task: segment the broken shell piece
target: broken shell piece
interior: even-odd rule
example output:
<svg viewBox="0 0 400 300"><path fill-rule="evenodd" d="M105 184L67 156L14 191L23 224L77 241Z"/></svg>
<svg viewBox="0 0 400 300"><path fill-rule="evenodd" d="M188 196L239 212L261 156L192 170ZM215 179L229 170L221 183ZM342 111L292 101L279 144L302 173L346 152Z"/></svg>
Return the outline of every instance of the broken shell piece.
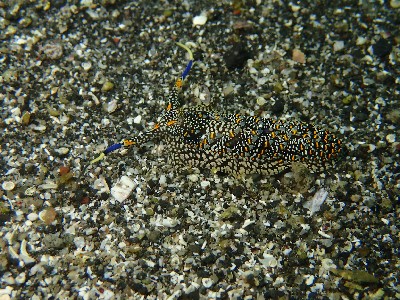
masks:
<svg viewBox="0 0 400 300"><path fill-rule="evenodd" d="M277 261L273 255L269 254L264 252L263 257L262 259L259 259L263 266L266 267L271 267L273 268L277 266Z"/></svg>
<svg viewBox="0 0 400 300"><path fill-rule="evenodd" d="M36 187L32 186L33 187L30 187L25 190L25 195L30 196L32 196L36 191Z"/></svg>
<svg viewBox="0 0 400 300"><path fill-rule="evenodd" d="M54 183L50 182L48 183L46 183L39 186L40 189L57 189L58 187L58 185Z"/></svg>
<svg viewBox="0 0 400 300"><path fill-rule="evenodd" d="M118 101L114 100L112 100L109 102L104 104L103 107L104 110L109 113L113 113L118 107Z"/></svg>
<svg viewBox="0 0 400 300"><path fill-rule="evenodd" d="M121 202L128 198L132 191L136 186L137 184L127 176L122 176L120 180L111 188L111 194L117 201Z"/></svg>
<svg viewBox="0 0 400 300"><path fill-rule="evenodd" d="M100 179L95 180L94 185L94 189L98 190L100 194L101 193L109 193L110 191L109 187L106 181L103 177L98 178Z"/></svg>
<svg viewBox="0 0 400 300"><path fill-rule="evenodd" d="M46 225L50 225L55 219L57 215L57 214L54 208L52 207L50 207L44 210L39 213L39 219L43 221Z"/></svg>
<svg viewBox="0 0 400 300"><path fill-rule="evenodd" d="M166 217L168 218L163 219L162 221L162 225L166 227L172 228L176 226L179 222L177 219Z"/></svg>
<svg viewBox="0 0 400 300"><path fill-rule="evenodd" d="M309 210L310 215L313 215L314 213L319 211L322 204L324 203L328 196L328 192L324 189L322 188L316 192L312 199L308 201L303 204L303 207Z"/></svg>
<svg viewBox="0 0 400 300"><path fill-rule="evenodd" d="M305 55L302 51L298 49L294 49L292 53L292 60L296 61L296 62L304 64L305 62L306 64L306 59Z"/></svg>
<svg viewBox="0 0 400 300"><path fill-rule="evenodd" d="M12 259L18 259L19 261L19 256L17 252L16 252L12 246L9 246L8 248L10 256Z"/></svg>
<svg viewBox="0 0 400 300"><path fill-rule="evenodd" d="M19 256L21 260L25 263L25 265L36 262L34 258L30 256L26 249L26 245L27 243L25 239L21 242L20 250L20 254Z"/></svg>
<svg viewBox="0 0 400 300"><path fill-rule="evenodd" d="M9 286L5 286L5 288L4 289L0 289L0 294L1 300L10 300L11 298L10 296L12 292L13 288L14 287Z"/></svg>

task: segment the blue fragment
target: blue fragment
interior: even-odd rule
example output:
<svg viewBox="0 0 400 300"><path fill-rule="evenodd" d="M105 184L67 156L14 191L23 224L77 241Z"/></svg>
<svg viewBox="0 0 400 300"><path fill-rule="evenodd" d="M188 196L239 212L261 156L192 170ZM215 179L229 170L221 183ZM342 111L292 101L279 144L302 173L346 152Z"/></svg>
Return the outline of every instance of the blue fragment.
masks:
<svg viewBox="0 0 400 300"><path fill-rule="evenodd" d="M191 59L183 72L181 77L183 81L186 78L191 69L193 62Z"/></svg>
<svg viewBox="0 0 400 300"><path fill-rule="evenodd" d="M104 153L105 154L107 154L121 148L122 147L122 143L118 143L113 145L112 145L105 150Z"/></svg>

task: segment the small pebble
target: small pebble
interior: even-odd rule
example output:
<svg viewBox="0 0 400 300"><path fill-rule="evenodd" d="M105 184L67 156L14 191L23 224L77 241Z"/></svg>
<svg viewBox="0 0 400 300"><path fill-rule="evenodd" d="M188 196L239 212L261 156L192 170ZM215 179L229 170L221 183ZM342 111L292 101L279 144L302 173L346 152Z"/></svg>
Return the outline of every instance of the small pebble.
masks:
<svg viewBox="0 0 400 300"><path fill-rule="evenodd" d="M188 174L188 179L192 182L197 182L199 178L197 174L190 174L189 176Z"/></svg>
<svg viewBox="0 0 400 300"><path fill-rule="evenodd" d="M204 25L207 21L207 17L206 13L202 13L201 15L197 16L196 15L193 19L193 25L195 26L200 25L198 26Z"/></svg>
<svg viewBox="0 0 400 300"><path fill-rule="evenodd" d="M113 89L114 88L114 84L112 82L108 81L104 83L101 89L104 93L104 91L109 91Z"/></svg>
<svg viewBox="0 0 400 300"><path fill-rule="evenodd" d="M161 175L159 180L159 184L161 185L165 185L166 183L166 176L165 175Z"/></svg>
<svg viewBox="0 0 400 300"><path fill-rule="evenodd" d="M365 44L367 40L366 38L359 36L356 41L356 45L360 46Z"/></svg>
<svg viewBox="0 0 400 300"><path fill-rule="evenodd" d="M400 1L398 0L391 0L390 3L391 8L398 9L396 8L400 8Z"/></svg>
<svg viewBox="0 0 400 300"><path fill-rule="evenodd" d="M90 200L90 198L86 196L87 197L83 197L81 200L81 204L89 204Z"/></svg>
<svg viewBox="0 0 400 300"><path fill-rule="evenodd" d="M26 249L27 243L25 239L23 240L22 241L20 247L20 253L19 257L27 266L27 264L31 264L35 262L36 262L34 258L30 256Z"/></svg>
<svg viewBox="0 0 400 300"><path fill-rule="evenodd" d="M30 121L31 114L29 112L25 112L22 116L21 121L22 124L26 126L27 125L29 125Z"/></svg>
<svg viewBox="0 0 400 300"><path fill-rule="evenodd" d="M36 192L36 187L30 187L26 189L24 193L26 194L24 195L31 196Z"/></svg>
<svg viewBox="0 0 400 300"><path fill-rule="evenodd" d="M202 278L202 283L205 288L210 288L213 284L213 280L209 278Z"/></svg>
<svg viewBox="0 0 400 300"><path fill-rule="evenodd" d="M74 174L73 172L68 172L60 176L59 181L60 184L64 184L66 183L73 178Z"/></svg>
<svg viewBox="0 0 400 300"><path fill-rule="evenodd" d="M344 47L344 42L342 41L335 41L335 42L333 46L333 50L336 52L342 50Z"/></svg>
<svg viewBox="0 0 400 300"><path fill-rule="evenodd" d="M8 285L12 285L15 284L15 280L11 273L9 272L8 272L2 276L2 282L3 282Z"/></svg>
<svg viewBox="0 0 400 300"><path fill-rule="evenodd" d="M31 221L34 221L38 219L38 214L36 213L30 213L29 215L28 213L27 219Z"/></svg>
<svg viewBox="0 0 400 300"><path fill-rule="evenodd" d="M2 186L3 190L10 191L14 189L15 187L15 183L11 181L6 181L4 182L3 182Z"/></svg>
<svg viewBox="0 0 400 300"><path fill-rule="evenodd" d="M56 152L61 155L65 155L68 154L69 150L70 149L66 147L63 147L55 149Z"/></svg>
<svg viewBox="0 0 400 300"><path fill-rule="evenodd" d="M265 105L266 101L265 98L261 97L258 97L256 101L259 106L261 106Z"/></svg>
<svg viewBox="0 0 400 300"><path fill-rule="evenodd" d="M392 143L394 143L396 140L396 135L394 134L388 134L386 137L387 142Z"/></svg>
<svg viewBox="0 0 400 300"><path fill-rule="evenodd" d="M206 188L210 186L210 182L208 181L202 181L200 184L202 188Z"/></svg>
<svg viewBox="0 0 400 300"><path fill-rule="evenodd" d="M59 174L62 176L67 174L68 172L69 174L70 168L67 166L61 166L59 170Z"/></svg>
<svg viewBox="0 0 400 300"><path fill-rule="evenodd" d="M113 100L109 102L104 104L103 107L105 111L109 113L113 113L117 108L118 107L117 102L118 104L117 100Z"/></svg>
<svg viewBox="0 0 400 300"><path fill-rule="evenodd" d="M82 249L85 245L85 239L81 236L76 237L74 238L74 242L75 246L79 249Z"/></svg>
<svg viewBox="0 0 400 300"><path fill-rule="evenodd" d="M19 274L18 275L15 279L16 284L20 285L24 283L25 283L26 279L26 274L23 272Z"/></svg>
<svg viewBox="0 0 400 300"><path fill-rule="evenodd" d="M176 226L178 224L179 224L178 220L167 217L168 218L163 219L162 221L162 225L166 227L172 228Z"/></svg>
<svg viewBox="0 0 400 300"><path fill-rule="evenodd" d="M58 185L54 183L47 183L40 185L39 188L44 189L57 189L58 187Z"/></svg>
<svg viewBox="0 0 400 300"><path fill-rule="evenodd" d="M61 58L63 54L63 48L61 44L60 43L50 42L42 47L41 49L45 55L46 58L54 60Z"/></svg>
<svg viewBox="0 0 400 300"><path fill-rule="evenodd" d="M305 283L307 284L305 285L309 285L313 284L315 277L312 275L308 277Z"/></svg>
<svg viewBox="0 0 400 300"><path fill-rule="evenodd" d="M327 198L328 197L328 193L325 189L321 188L315 194L312 199L308 201L303 204L303 207L309 210L309 213L312 215L320 210L320 208Z"/></svg>
<svg viewBox="0 0 400 300"><path fill-rule="evenodd" d="M135 124L140 124L141 122L142 117L143 116L139 115L135 117L133 121Z"/></svg>
<svg viewBox="0 0 400 300"><path fill-rule="evenodd" d="M276 267L277 265L277 261L272 254L265 253L264 252L262 260L261 258L260 261L265 267Z"/></svg>
<svg viewBox="0 0 400 300"><path fill-rule="evenodd" d="M305 54L301 51L297 49L294 49L292 53L292 60L296 61L296 62L304 64L306 61Z"/></svg>

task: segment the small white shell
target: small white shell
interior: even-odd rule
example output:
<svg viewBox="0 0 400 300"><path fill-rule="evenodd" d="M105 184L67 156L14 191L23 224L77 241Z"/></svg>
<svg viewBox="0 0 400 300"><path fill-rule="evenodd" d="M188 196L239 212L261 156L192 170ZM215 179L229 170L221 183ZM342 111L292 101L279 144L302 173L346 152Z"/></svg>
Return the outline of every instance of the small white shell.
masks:
<svg viewBox="0 0 400 300"><path fill-rule="evenodd" d="M15 187L15 183L11 181L6 181L2 183L2 188L3 190L10 191L14 189Z"/></svg>
<svg viewBox="0 0 400 300"><path fill-rule="evenodd" d="M93 65L89 62L85 62L83 63L82 64L82 68L86 71L90 70L90 69L92 66Z"/></svg>

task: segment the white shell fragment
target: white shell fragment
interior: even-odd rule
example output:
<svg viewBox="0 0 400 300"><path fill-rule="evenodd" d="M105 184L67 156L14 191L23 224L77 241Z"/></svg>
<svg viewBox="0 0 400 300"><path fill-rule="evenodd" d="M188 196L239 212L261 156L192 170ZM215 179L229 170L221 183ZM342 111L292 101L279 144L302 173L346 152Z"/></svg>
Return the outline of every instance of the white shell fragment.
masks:
<svg viewBox="0 0 400 300"><path fill-rule="evenodd" d="M26 249L26 247L27 243L25 239L21 242L20 250L20 254L19 256L22 261L26 264L34 263L35 261L35 259L30 256Z"/></svg>
<svg viewBox="0 0 400 300"><path fill-rule="evenodd" d="M193 24L194 26L199 25L204 25L207 21L207 16L205 12L204 12L199 15L200 16L195 16L193 19Z"/></svg>
<svg viewBox="0 0 400 300"><path fill-rule="evenodd" d="M92 66L91 62L86 62L82 63L82 68L86 71L90 70L91 66Z"/></svg>
<svg viewBox="0 0 400 300"><path fill-rule="evenodd" d="M179 221L176 219L170 218L168 217L162 220L162 225L166 227L172 228L175 227L178 223L179 225Z"/></svg>
<svg viewBox="0 0 400 300"><path fill-rule="evenodd" d="M103 177L98 178L100 179L95 180L94 184L94 188L100 192L98 193L109 193L110 191L109 187L106 181Z"/></svg>
<svg viewBox="0 0 400 300"><path fill-rule="evenodd" d="M122 176L120 180L111 188L111 194L117 201L121 202L127 199L131 193L133 189L137 186L137 184L127 176Z"/></svg>
<svg viewBox="0 0 400 300"><path fill-rule="evenodd" d="M50 183L46 183L39 186L40 189L45 189L43 190L50 189L57 189L58 187L59 186L55 183L49 182Z"/></svg>
<svg viewBox="0 0 400 300"><path fill-rule="evenodd" d="M344 41L335 41L333 45L333 50L336 52L342 50L344 47Z"/></svg>
<svg viewBox="0 0 400 300"><path fill-rule="evenodd" d="M210 278L202 278L202 283L205 288L210 288L213 284L213 280Z"/></svg>
<svg viewBox="0 0 400 300"><path fill-rule="evenodd" d="M34 186L32 186L28 188L25 190L25 195L30 196L32 196L36 191L36 187Z"/></svg>
<svg viewBox="0 0 400 300"><path fill-rule="evenodd" d="M117 109L118 105L118 101L116 100L111 100L111 101L105 104L104 107L105 111L109 113L112 113Z"/></svg>
<svg viewBox="0 0 400 300"><path fill-rule="evenodd" d="M19 274L18 275L15 279L16 284L20 285L24 283L25 283L26 279L26 273L23 272Z"/></svg>
<svg viewBox="0 0 400 300"><path fill-rule="evenodd" d="M264 252L263 254L263 258L259 260L261 262L263 266L267 267L271 267L273 268L277 266L277 261L273 255L269 254Z"/></svg>
<svg viewBox="0 0 400 300"><path fill-rule="evenodd" d="M321 205L324 203L328 196L328 192L324 189L322 188L316 192L312 199L304 203L303 206L304 208L308 209L310 214L312 215L316 212L320 210Z"/></svg>
<svg viewBox="0 0 400 300"><path fill-rule="evenodd" d="M10 295L13 289L13 287L9 286L5 286L5 288L4 289L0 289L0 294L1 300L7 300L11 299Z"/></svg>
<svg viewBox="0 0 400 300"><path fill-rule="evenodd" d="M15 249L11 246L8 247L9 253L11 258L16 259L20 261L20 266L22 266L36 262L34 258L30 256L26 249L26 245L27 243L25 239L21 242L19 254L15 251Z"/></svg>
<svg viewBox="0 0 400 300"><path fill-rule="evenodd" d="M305 282L307 286L308 285L312 285L314 281L315 277L314 275L308 275L308 277Z"/></svg>
<svg viewBox="0 0 400 300"><path fill-rule="evenodd" d="M31 213L27 215L27 219L31 221L36 221L38 218L38 214L36 213Z"/></svg>
<svg viewBox="0 0 400 300"><path fill-rule="evenodd" d="M15 187L15 183L11 181L6 181L2 183L2 188L3 190L10 191L14 189Z"/></svg>
<svg viewBox="0 0 400 300"><path fill-rule="evenodd" d="M61 147L56 149L55 150L58 154L63 155L67 154L69 152L69 148L65 147Z"/></svg>
<svg viewBox="0 0 400 300"><path fill-rule="evenodd" d="M134 123L136 124L140 124L141 123L141 119L142 119L141 115L136 116L133 120Z"/></svg>

